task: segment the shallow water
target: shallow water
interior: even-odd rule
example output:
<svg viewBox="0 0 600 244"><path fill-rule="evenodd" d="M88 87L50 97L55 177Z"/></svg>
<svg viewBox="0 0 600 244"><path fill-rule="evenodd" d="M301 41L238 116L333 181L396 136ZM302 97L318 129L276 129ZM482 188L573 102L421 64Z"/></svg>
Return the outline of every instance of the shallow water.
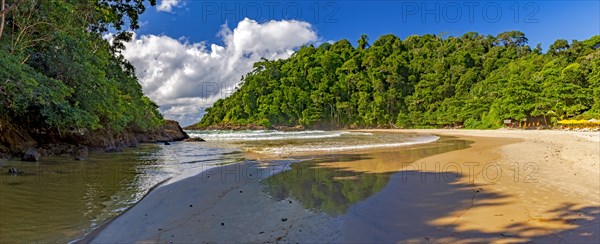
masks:
<svg viewBox="0 0 600 244"><path fill-rule="evenodd" d="M272 155L278 155L324 153L330 153L392 148L422 144L437 141L439 137L431 135L403 134L393 133L372 133L340 131L313 131L285 132L264 130L266 131L190 131L190 137L202 137L208 141L223 142L227 142L238 146L246 151Z"/></svg>
<svg viewBox="0 0 600 244"><path fill-rule="evenodd" d="M417 160L426 157L450 151L467 148L471 142L448 138L444 138L436 142L382 151L368 152L349 152L332 154L314 155L306 159L301 163L291 165L291 170L272 176L264 181L266 191L276 199L280 200L290 198L297 200L306 208L319 212L324 212L334 216L346 213L349 207L372 196L382 190L388 183L393 175L407 167Z"/></svg>
<svg viewBox="0 0 600 244"><path fill-rule="evenodd" d="M0 169L0 243L67 242L80 238L83 234L115 217L139 200L154 186L163 181L186 172L198 172L224 162L237 161L241 154L235 153L232 149L215 147L208 145L200 146L194 143L173 143L169 146L154 144L143 145L138 148L127 148L123 153L91 153L85 161L76 161L70 157L49 157L35 163L16 161L5 162ZM15 167L26 173L19 176L7 175L9 167Z"/></svg>
<svg viewBox="0 0 600 244"><path fill-rule="evenodd" d="M194 175L209 168L245 160L244 152L248 152L281 157L304 162L292 165L292 169L270 178L266 182L268 193L278 198L291 197L297 199L308 209L335 214L343 213L348 207L375 194L386 185L391 174L399 170L398 160L405 162L429 155L467 147L464 141L441 140L437 137L411 134L309 131L297 132L257 131L189 131L190 136L206 138L207 142L199 143L173 143L169 145L150 144L128 149L121 153L93 153L84 161L76 161L70 157L48 157L36 163L15 161L3 162L0 168L0 243L25 242L69 242L80 238L86 233L114 218L141 199L151 188L162 182L166 184ZM6 173L11 166L26 172L20 176L13 176ZM380 169L376 172L367 172L362 168L364 164L368 170ZM327 177L312 177L316 175Z"/></svg>

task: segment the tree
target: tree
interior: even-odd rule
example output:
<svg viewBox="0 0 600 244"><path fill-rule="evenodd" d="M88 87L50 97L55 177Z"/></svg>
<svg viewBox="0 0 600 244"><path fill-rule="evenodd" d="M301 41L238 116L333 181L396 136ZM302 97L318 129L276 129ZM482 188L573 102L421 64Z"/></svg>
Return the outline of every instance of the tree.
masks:
<svg viewBox="0 0 600 244"><path fill-rule="evenodd" d="M59 131L81 129L93 130L102 129L112 132L119 132L127 128L144 130L158 126L163 121L156 104L143 95L141 87L133 73L130 64L119 55L118 49L102 37L103 31L110 26L116 30L122 30L123 23L128 23L130 28L136 28L138 15L144 11L143 0L109 0L87 1L39 0L16 0L7 6L2 5L2 23L11 27L9 31L0 31L3 37L0 41L0 92L4 97L0 102L0 116L34 131Z"/></svg>
<svg viewBox="0 0 600 244"><path fill-rule="evenodd" d="M569 48L569 44L567 40L563 39L558 39L560 40L556 40L549 48L549 52L553 54L556 54Z"/></svg>
<svg viewBox="0 0 600 244"><path fill-rule="evenodd" d="M370 44L368 44L368 36L366 34L362 34L359 40L358 41L358 46L359 50L363 50L367 48L366 47Z"/></svg>
<svg viewBox="0 0 600 244"><path fill-rule="evenodd" d="M580 116L585 113L592 114L600 110L598 103L598 56L594 46L600 43L598 36L582 42L575 41L564 55L542 54L540 44L533 51L526 45L527 39L522 32L512 31L503 33L495 37L469 33L459 37L442 38L434 35L411 36L403 40L393 35L382 35L369 46L367 36L361 35L356 49L346 40L341 40L333 44L325 43L318 47L304 46L288 59L272 61L265 60L256 64L256 69L248 74L239 90L230 97L216 103L198 124L204 126L223 123L240 124L260 124L266 119L272 125L302 125L315 128L350 127L362 126L369 127L389 126L410 127L436 127L462 125L472 128L497 128L505 118L519 120L534 116Z"/></svg>
<svg viewBox="0 0 600 244"><path fill-rule="evenodd" d="M517 46L521 47L527 44L528 40L523 32L517 31L508 31L510 32L505 32L501 33L497 36L497 40L505 46Z"/></svg>

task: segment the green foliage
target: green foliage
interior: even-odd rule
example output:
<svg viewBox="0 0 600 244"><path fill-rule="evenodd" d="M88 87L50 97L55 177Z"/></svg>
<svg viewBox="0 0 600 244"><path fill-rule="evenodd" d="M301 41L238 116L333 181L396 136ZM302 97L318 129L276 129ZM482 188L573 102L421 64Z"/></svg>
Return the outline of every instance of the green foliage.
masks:
<svg viewBox="0 0 600 244"><path fill-rule="evenodd" d="M30 128L48 128L60 131L71 129L88 129L93 130L102 128L118 132L131 127L142 130L155 128L162 123L162 117L159 113L155 104L144 96L130 64L126 62L119 53L119 42L110 43L102 38L103 31L110 27L120 31L126 21L132 29L138 27L137 16L144 11L143 0L128 1L120 0L76 1L49 0L44 1L33 0L24 2L7 15L7 25L11 31L5 30L0 41L0 93L4 96L0 101L1 115Z"/></svg>
<svg viewBox="0 0 600 244"><path fill-rule="evenodd" d="M246 76L242 85L233 95L214 104L200 122L199 127L222 123L247 124L263 122L265 118L273 125L304 125L310 127L416 127L420 128L452 126L463 124L468 128L499 128L504 119L523 120L532 116L545 116L549 122L582 114L591 115L600 113L600 36L595 36L583 42L574 41L570 44L564 40L555 41L548 54L542 54L540 47L533 50L527 45L527 39L522 32L510 31L494 37L468 33L460 37L443 38L435 35L411 36L403 40L393 35L382 36L369 46L367 37L362 35L355 49L345 39L332 44L326 43L318 47L308 46L303 47L287 60L263 61L255 64L255 69Z"/></svg>

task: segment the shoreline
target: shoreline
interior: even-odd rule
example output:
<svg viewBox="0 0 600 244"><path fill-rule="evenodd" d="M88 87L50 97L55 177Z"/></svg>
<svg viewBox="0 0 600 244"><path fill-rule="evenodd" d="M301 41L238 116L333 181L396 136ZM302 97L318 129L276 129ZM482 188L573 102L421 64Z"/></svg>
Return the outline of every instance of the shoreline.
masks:
<svg viewBox="0 0 600 244"><path fill-rule="evenodd" d="M239 180L216 183L209 186L203 183L215 172L235 172L247 167L268 176L276 173L253 162L221 166L166 187L159 187L147 194L161 197L144 198L128 211L114 219L90 242L131 241L168 241L183 242L240 240L255 241L307 241L310 236L289 231L303 225L303 230L324 239L311 239L315 241L367 241L378 235L378 241L489 242L540 241L598 241L599 213L600 199L589 198L600 191L598 183L599 173L591 168L600 153L599 133L581 136L577 133L499 130L493 131L469 130L358 130L394 133L417 133L456 137L475 142L468 148L439 154L417 160L412 167L394 168L395 173L382 191L352 206L348 213L337 218L305 209L294 200L274 201L262 191L259 182ZM526 183L507 174L493 182L482 173L488 164L493 163L505 172L510 172L511 162L539 163L538 183ZM440 167L445 168L453 163L463 164L475 161L484 163L472 167L473 171L449 172L457 177L449 182L434 182L420 183L418 176L437 177L449 174L438 170L430 164L440 162ZM212 205L199 212L192 207L174 206L182 201L195 201L202 206ZM170 215L152 218L142 215L144 211L154 213L157 209ZM571 166L568 170L546 162L557 162L563 159ZM573 142L577 143L576 153L568 150L547 154L557 149L570 148ZM366 222L363 216L378 216L381 223ZM242 193L232 194L239 189L252 193L250 198L241 197ZM217 219L232 221L238 225L225 224L222 229ZM421 204L434 204L436 210L422 209ZM345 167L350 171L364 174L364 169ZM276 215L287 215L290 220L289 225ZM257 231L242 228L244 221ZM406 217L394 216L393 212L401 212ZM390 207L403 206L390 213ZM275 233L268 236L261 236L261 232ZM258 219L247 223L251 215ZM273 210L266 211L264 206L272 206ZM579 187L576 191L569 192L574 186ZM326 228L313 228L309 226L326 226ZM263 212L256 214L258 205ZM198 226L187 226L194 221ZM591 165L581 165L582 161ZM581 175L566 176L571 173ZM390 224L396 228L386 228ZM427 167L419 168L424 163Z"/></svg>
<svg viewBox="0 0 600 244"><path fill-rule="evenodd" d="M596 132L589 133L557 131L537 131L503 130L488 131L474 130L382 130L389 132L408 132L452 136L475 141L471 148L433 156L417 161L425 175L441 171L431 164L440 162L440 168L452 168L457 164L463 168L459 170L462 175L451 184L460 184L474 192L471 201L467 198L467 207L458 208L443 216L428 219L429 227L437 230L444 229L436 234L429 234L426 239L435 242L548 242L600 242L600 133ZM514 142L504 145L495 145L499 139L508 139ZM423 240L405 237L402 241L421 241Z"/></svg>
<svg viewBox="0 0 600 244"><path fill-rule="evenodd" d="M303 219L307 229L305 238L310 238L309 224L319 222L321 228L325 225L331 229L335 226L331 219L324 214L314 213L307 211L295 200L273 201L272 197L262 191L261 181L273 175L289 169L289 163L270 162L268 166L251 161L230 164L205 170L194 176L156 188L147 194L146 201L140 201L133 207L109 222L98 231L84 240L76 243L150 242L159 242L168 240L172 242L199 242L194 235L200 234L206 239L235 241L243 238L248 240L255 235L270 234L269 238L282 238L288 235L290 226L282 220L293 219ZM236 205L239 201L252 202L249 208L260 207L267 205L272 207L269 212L262 212L248 211L248 207ZM251 224L258 217L263 218L269 214L273 220L269 226ZM194 226L196 218L210 218L210 221ZM231 211L244 215L242 220L237 216L231 217L226 213ZM226 233L220 231L226 228L231 228L232 225L239 231ZM313 241L323 240L327 235L321 235L317 237L313 236ZM160 214L154 214L156 209L169 210ZM190 231L201 226L204 232ZM246 230L249 228L259 228L251 233ZM250 200L244 199L243 195L251 195ZM238 223L245 221L245 225ZM231 223L238 222L236 226ZM207 192L211 197L206 197ZM203 189L197 189L201 185Z"/></svg>

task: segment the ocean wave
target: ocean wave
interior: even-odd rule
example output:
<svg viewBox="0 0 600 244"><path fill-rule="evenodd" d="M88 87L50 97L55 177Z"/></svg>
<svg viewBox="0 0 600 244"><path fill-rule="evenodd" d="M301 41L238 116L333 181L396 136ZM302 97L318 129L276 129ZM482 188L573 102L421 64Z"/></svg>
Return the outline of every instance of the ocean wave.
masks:
<svg viewBox="0 0 600 244"><path fill-rule="evenodd" d="M200 132L192 131L187 132L190 137L199 137L209 141L250 141L273 140L309 139L319 139L340 137L345 134L356 134L352 132L314 131L284 132L282 131L266 131L263 130L259 131L204 131ZM364 133L360 134L364 136Z"/></svg>
<svg viewBox="0 0 600 244"><path fill-rule="evenodd" d="M257 151L261 153L276 154L288 154L293 153L316 152L329 152L342 151L363 150L367 149L388 148L399 147L422 144L430 143L439 140L439 136L421 136L419 137L411 138L412 140L403 142L387 143L360 144L358 145L317 145L306 147L292 147L288 146L282 147L270 147Z"/></svg>

